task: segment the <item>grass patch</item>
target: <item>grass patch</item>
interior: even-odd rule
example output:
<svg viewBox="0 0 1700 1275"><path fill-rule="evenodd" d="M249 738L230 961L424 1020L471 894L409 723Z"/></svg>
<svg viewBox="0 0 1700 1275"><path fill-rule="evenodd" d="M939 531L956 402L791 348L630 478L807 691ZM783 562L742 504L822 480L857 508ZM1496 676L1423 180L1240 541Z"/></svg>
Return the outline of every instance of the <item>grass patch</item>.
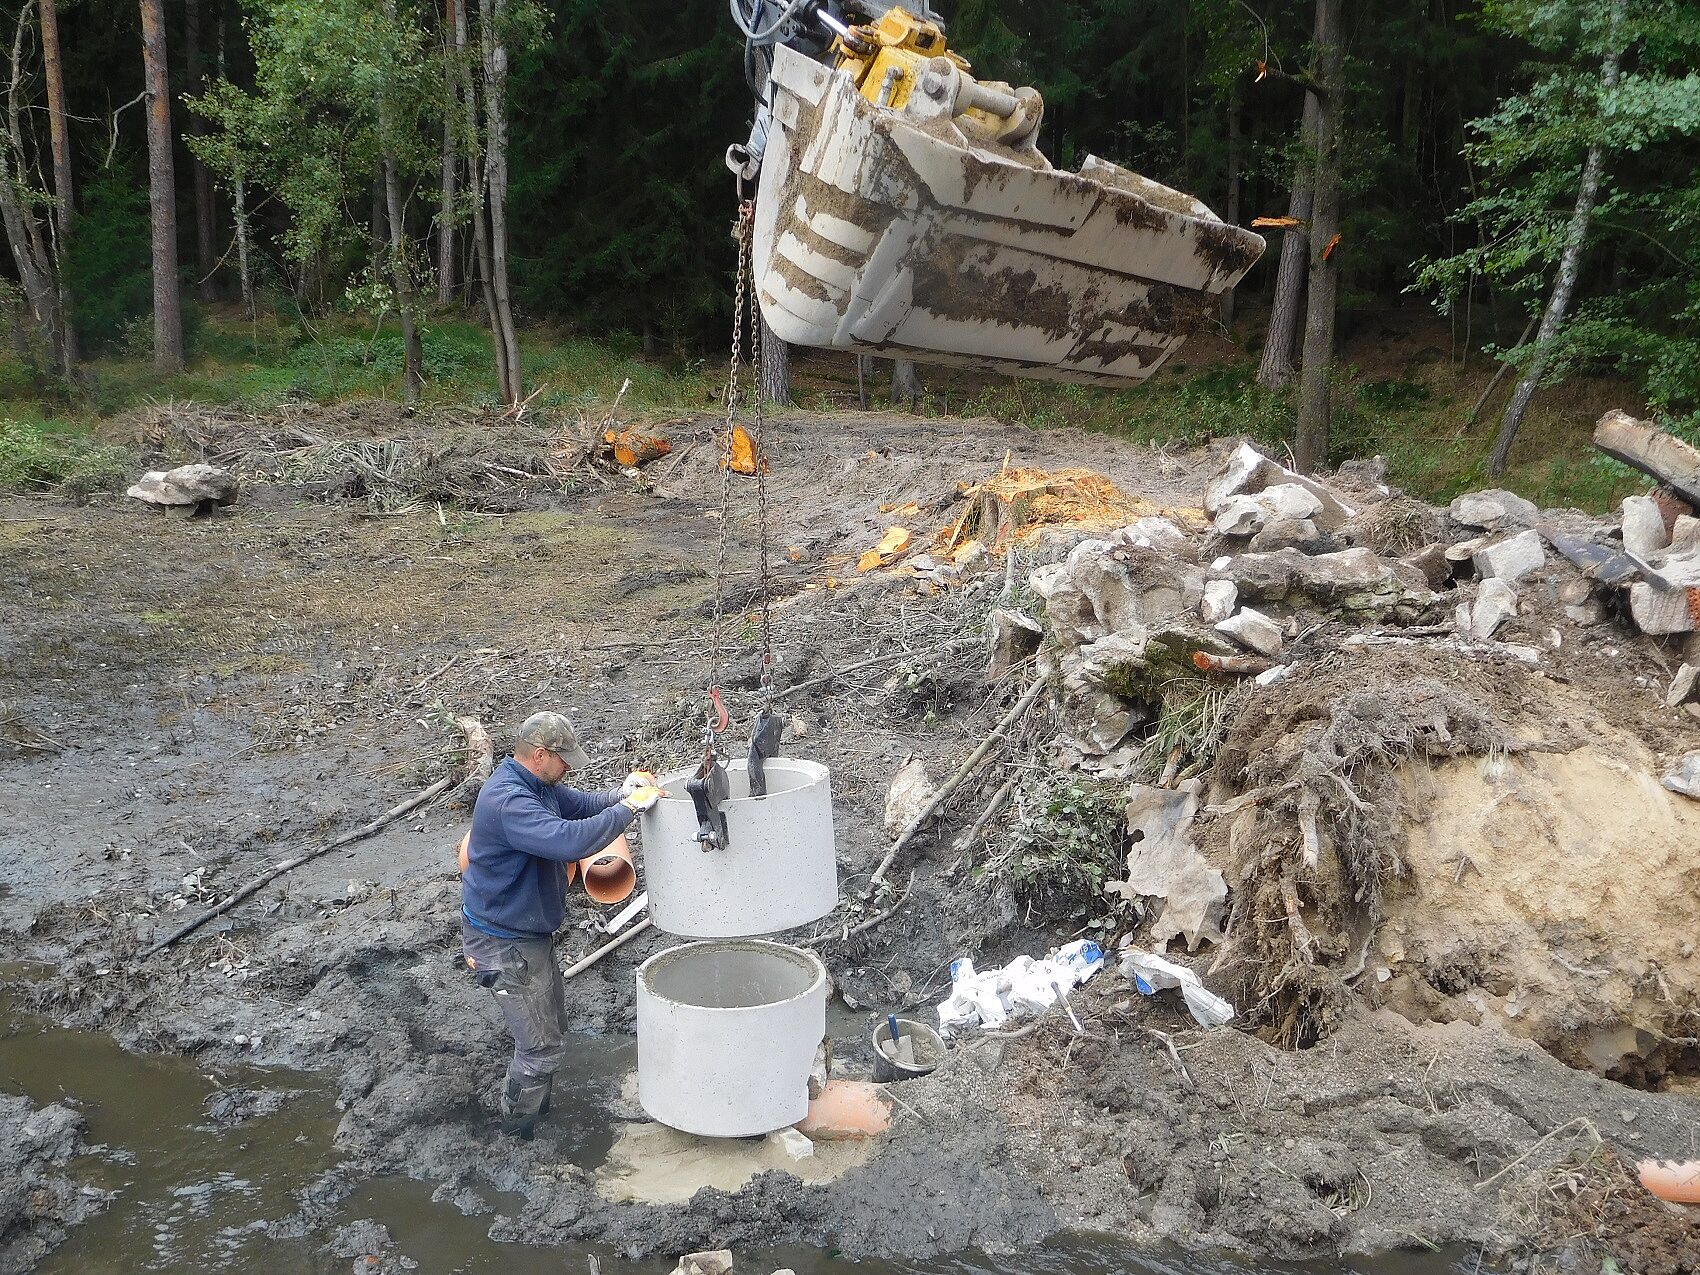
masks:
<svg viewBox="0 0 1700 1275"><path fill-rule="evenodd" d="M26 492L52 489L79 496L124 485L131 465L130 453L125 448L97 443L84 435L50 423L0 418L0 491Z"/></svg>

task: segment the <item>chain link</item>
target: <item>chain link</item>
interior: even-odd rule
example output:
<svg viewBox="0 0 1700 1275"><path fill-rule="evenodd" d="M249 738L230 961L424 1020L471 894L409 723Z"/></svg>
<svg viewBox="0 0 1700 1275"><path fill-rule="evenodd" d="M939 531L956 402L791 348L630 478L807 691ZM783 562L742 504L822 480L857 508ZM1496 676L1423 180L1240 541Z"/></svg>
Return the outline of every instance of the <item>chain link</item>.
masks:
<svg viewBox="0 0 1700 1275"><path fill-rule="evenodd" d="M711 647L711 694L704 732L704 747L712 751L716 742L720 715L715 700L722 678L724 601L730 533L731 480L737 410L740 393L740 371L750 262L749 258L754 206L752 200L744 200L740 206L736 230L738 261L734 293L734 324L724 397L724 429L720 459L721 481L718 548Z"/></svg>
<svg viewBox="0 0 1700 1275"><path fill-rule="evenodd" d="M755 474L757 482L760 658L759 683L764 708L771 709L773 701L773 665L771 619L770 537L767 498L767 476L764 398L760 379L765 373L762 348L763 319L752 296L750 306L751 365L756 379L755 391L753 395Z"/></svg>

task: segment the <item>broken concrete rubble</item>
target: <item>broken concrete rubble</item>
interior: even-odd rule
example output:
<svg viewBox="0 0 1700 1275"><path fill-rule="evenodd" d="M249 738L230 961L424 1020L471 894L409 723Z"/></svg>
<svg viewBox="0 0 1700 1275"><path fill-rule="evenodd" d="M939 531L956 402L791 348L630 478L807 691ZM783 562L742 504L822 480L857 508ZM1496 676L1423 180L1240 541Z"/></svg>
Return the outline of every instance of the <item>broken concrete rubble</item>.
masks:
<svg viewBox="0 0 1700 1275"><path fill-rule="evenodd" d="M1275 657L1282 648L1284 639L1280 625L1261 612L1249 607L1214 625L1215 629L1246 648L1266 657Z"/></svg>
<svg viewBox="0 0 1700 1275"><path fill-rule="evenodd" d="M1248 547L1253 552L1268 552L1290 547L1308 549L1322 545L1323 538L1315 522L1309 518L1301 519L1280 518L1271 521L1251 538Z"/></svg>
<svg viewBox="0 0 1700 1275"><path fill-rule="evenodd" d="M1491 640L1500 628L1517 614L1517 593L1503 580L1493 576L1483 581L1473 602L1458 606L1458 628L1464 635L1483 642Z"/></svg>
<svg viewBox="0 0 1700 1275"><path fill-rule="evenodd" d="M1678 669L1667 692L1665 701L1668 707L1677 707L1696 698L1695 692L1700 679L1700 664L1683 663Z"/></svg>
<svg viewBox="0 0 1700 1275"><path fill-rule="evenodd" d="M1214 625L1232 615L1237 604L1238 590L1231 580L1211 580L1205 584L1200 605L1200 615L1205 622Z"/></svg>
<svg viewBox="0 0 1700 1275"><path fill-rule="evenodd" d="M1083 644L1119 631L1160 624L1179 616L1201 597L1202 580L1172 553L1097 539L1077 543L1063 562L1040 567L1030 575L1030 584L1046 603L1046 615L1059 640L1068 645Z"/></svg>
<svg viewBox="0 0 1700 1275"><path fill-rule="evenodd" d="M1545 551L1539 534L1531 529L1508 537L1483 544L1474 551L1473 560L1477 573L1484 578L1496 578L1513 585L1546 564Z"/></svg>

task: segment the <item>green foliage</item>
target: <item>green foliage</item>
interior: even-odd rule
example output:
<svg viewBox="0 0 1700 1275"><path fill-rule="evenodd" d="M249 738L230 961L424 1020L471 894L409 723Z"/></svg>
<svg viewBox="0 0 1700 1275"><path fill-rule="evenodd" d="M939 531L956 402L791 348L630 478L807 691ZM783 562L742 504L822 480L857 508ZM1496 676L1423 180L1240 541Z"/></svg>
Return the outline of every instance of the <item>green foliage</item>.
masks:
<svg viewBox="0 0 1700 1275"><path fill-rule="evenodd" d="M83 436L52 431L31 423L14 419L0 419L0 491L26 491L55 488L71 495L85 495L98 490L110 490L123 485L130 466L130 455L125 448L96 444Z"/></svg>
<svg viewBox="0 0 1700 1275"><path fill-rule="evenodd" d="M85 349L95 351L117 347L124 342L127 326L150 312L152 279L149 240L149 203L145 179L133 162L120 161L99 171L83 187L63 267L66 288L74 299L74 318Z"/></svg>
<svg viewBox="0 0 1700 1275"><path fill-rule="evenodd" d="M1043 923L1102 920L1109 910L1102 889L1107 882L1121 877L1126 869L1125 791L1118 785L1100 782L1077 773L1035 771L1019 785L1006 846L982 869L985 876L1008 886L1031 919Z"/></svg>
<svg viewBox="0 0 1700 1275"><path fill-rule="evenodd" d="M1590 258L1611 263L1610 274L1587 287L1550 353L1548 383L1580 369L1615 371L1640 381L1653 408L1677 414L1700 405L1700 152L1700 75L1691 69L1700 57L1700 10L1659 0L1487 0L1482 18L1491 27L1525 41L1541 56L1525 68L1525 84L1472 122L1467 155L1483 175L1483 190L1456 213L1456 220L1474 224L1477 247L1420 262L1416 285L1451 306L1481 281L1519 296L1531 310L1545 299L1573 212L1584 155L1595 145L1603 151L1605 177L1590 228ZM1601 64L1613 50L1624 50L1625 70L1615 87L1603 82ZM1505 356L1520 367L1535 353L1532 346Z"/></svg>

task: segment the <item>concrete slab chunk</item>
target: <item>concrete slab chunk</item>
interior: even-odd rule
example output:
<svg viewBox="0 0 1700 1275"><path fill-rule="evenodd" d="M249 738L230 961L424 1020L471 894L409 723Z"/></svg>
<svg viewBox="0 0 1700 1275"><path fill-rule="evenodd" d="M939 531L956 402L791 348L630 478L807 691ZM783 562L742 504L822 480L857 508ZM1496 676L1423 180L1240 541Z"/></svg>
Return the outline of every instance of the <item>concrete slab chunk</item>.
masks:
<svg viewBox="0 0 1700 1275"><path fill-rule="evenodd" d="M1463 526L1489 530L1501 530L1513 527L1528 527L1533 525L1539 515L1539 510L1533 503L1511 492L1499 489L1462 494L1451 503L1448 512L1452 519Z"/></svg>
<svg viewBox="0 0 1700 1275"><path fill-rule="evenodd" d="M1229 618L1233 613L1237 602L1238 588L1231 580L1213 580L1205 583L1200 608L1201 618L1207 623L1216 624Z"/></svg>
<svg viewBox="0 0 1700 1275"><path fill-rule="evenodd" d="M1621 507L1621 524L1624 549L1629 553L1645 561L1666 549L1670 542L1658 502L1649 496L1637 495L1624 498Z"/></svg>
<svg viewBox="0 0 1700 1275"><path fill-rule="evenodd" d="M1280 626L1268 616L1252 608L1245 608L1227 619L1217 623L1214 628L1248 649L1267 657L1274 657L1282 649L1284 638Z"/></svg>

